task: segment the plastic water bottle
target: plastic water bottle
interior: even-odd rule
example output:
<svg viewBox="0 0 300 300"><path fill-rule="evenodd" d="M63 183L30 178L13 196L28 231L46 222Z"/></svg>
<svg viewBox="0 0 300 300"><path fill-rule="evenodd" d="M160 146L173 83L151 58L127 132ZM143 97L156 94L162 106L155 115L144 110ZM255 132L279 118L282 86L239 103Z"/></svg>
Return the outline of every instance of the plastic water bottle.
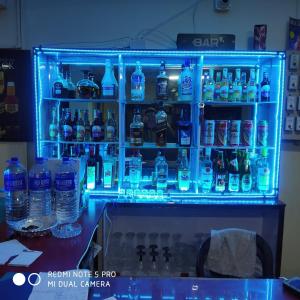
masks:
<svg viewBox="0 0 300 300"><path fill-rule="evenodd" d="M4 172L4 179L5 199L6 221L9 226L14 229L18 221L28 218L28 206L27 183L27 174L26 170L20 163L17 157L13 157L7 161L8 165Z"/></svg>
<svg viewBox="0 0 300 300"><path fill-rule="evenodd" d="M50 215L52 211L51 206L52 202L51 191L51 173L46 163L45 159L41 157L36 157L36 163L31 169L29 173L29 217L37 217L46 216Z"/></svg>
<svg viewBox="0 0 300 300"><path fill-rule="evenodd" d="M56 206L56 215L57 221L59 225L52 230L53 235L59 238L67 238L76 236L81 233L81 225L75 223L79 216L79 200L76 194L76 171L68 157L64 157L61 164L58 169L55 175Z"/></svg>

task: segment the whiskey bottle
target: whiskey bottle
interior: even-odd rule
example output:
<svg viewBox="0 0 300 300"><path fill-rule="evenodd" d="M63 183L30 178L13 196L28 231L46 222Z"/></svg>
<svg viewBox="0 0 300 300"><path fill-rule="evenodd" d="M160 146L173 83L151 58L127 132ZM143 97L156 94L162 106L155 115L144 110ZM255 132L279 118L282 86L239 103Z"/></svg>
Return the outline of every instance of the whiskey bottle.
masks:
<svg viewBox="0 0 300 300"><path fill-rule="evenodd" d="M52 97L55 98L68 98L68 84L66 80L64 79L63 74L63 68L61 64L57 67L57 76L53 83L52 88Z"/></svg>
<svg viewBox="0 0 300 300"><path fill-rule="evenodd" d="M167 75L166 76L165 63L164 61L161 61L160 70L160 72L158 76L157 75L156 90L156 95L157 99L162 100L167 100L168 98L168 93L169 79Z"/></svg>
<svg viewBox="0 0 300 300"><path fill-rule="evenodd" d="M187 116L187 112L183 109L181 109L180 118L180 119L178 122L178 142L179 146L187 147L191 146L192 127L192 123L188 120Z"/></svg>
<svg viewBox="0 0 300 300"><path fill-rule="evenodd" d="M156 122L156 142L157 146L162 146L166 145L167 139L167 115L163 108L163 105L161 101L159 108L159 109L155 116Z"/></svg>
<svg viewBox="0 0 300 300"><path fill-rule="evenodd" d="M62 136L63 140L68 141L72 141L73 137L73 125L71 113L70 109L66 109L65 111L66 111L62 128L63 130Z"/></svg>
<svg viewBox="0 0 300 300"><path fill-rule="evenodd" d="M94 110L94 119L92 123L91 132L92 141L97 142L104 140L104 130L103 126L102 115L99 110L95 109Z"/></svg>
<svg viewBox="0 0 300 300"><path fill-rule="evenodd" d="M137 108L134 114L132 123L130 125L130 144L133 146L141 146L143 145L144 137L144 123L142 122L141 113L139 108Z"/></svg>
<svg viewBox="0 0 300 300"><path fill-rule="evenodd" d="M114 119L113 113L109 110L107 112L107 117L105 127L105 139L106 141L110 141L112 142L116 141L116 136L117 132L116 127L116 123Z"/></svg>
<svg viewBox="0 0 300 300"><path fill-rule="evenodd" d="M84 113L84 140L86 141L90 141L91 137L91 128L89 118L89 113L87 109L86 109Z"/></svg>
<svg viewBox="0 0 300 300"><path fill-rule="evenodd" d="M83 116L83 110L79 110L79 116L78 120L76 124L76 141L81 142L83 142L85 137L85 130Z"/></svg>

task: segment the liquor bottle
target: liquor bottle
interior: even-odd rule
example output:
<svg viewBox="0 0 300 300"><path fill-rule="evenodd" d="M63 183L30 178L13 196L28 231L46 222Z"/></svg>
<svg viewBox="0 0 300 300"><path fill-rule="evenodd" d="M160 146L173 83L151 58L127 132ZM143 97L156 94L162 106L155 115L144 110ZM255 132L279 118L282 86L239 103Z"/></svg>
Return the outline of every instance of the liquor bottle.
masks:
<svg viewBox="0 0 300 300"><path fill-rule="evenodd" d="M252 182L251 169L249 155L248 151L246 149L241 169L241 188L242 192L250 192L252 189Z"/></svg>
<svg viewBox="0 0 300 300"><path fill-rule="evenodd" d="M102 97L110 99L112 99L116 98L116 92L117 90L116 81L117 83L116 79L114 75L112 64L110 59L106 59L105 62L105 72L101 82L102 90Z"/></svg>
<svg viewBox="0 0 300 300"><path fill-rule="evenodd" d="M79 110L79 116L78 120L76 124L76 140L79 142L83 142L85 138L85 126L83 118L83 110Z"/></svg>
<svg viewBox="0 0 300 300"><path fill-rule="evenodd" d="M140 110L141 109L137 108L134 114L132 123L130 125L130 144L133 146L141 146L143 145L144 137L144 124L142 121Z"/></svg>
<svg viewBox="0 0 300 300"><path fill-rule="evenodd" d="M213 165L211 159L211 148L205 148L205 156L203 160L201 161L200 166L200 189L201 189L203 193L207 193L211 191L213 182Z"/></svg>
<svg viewBox="0 0 300 300"><path fill-rule="evenodd" d="M116 136L117 132L116 127L116 123L114 119L113 113L109 110L107 112L107 117L105 127L105 140L108 141L116 141Z"/></svg>
<svg viewBox="0 0 300 300"><path fill-rule="evenodd" d="M145 96L145 77L143 72L142 71L142 67L140 62L138 61L137 60L135 70L132 74L131 79L131 100L134 101L143 101Z"/></svg>
<svg viewBox="0 0 300 300"><path fill-rule="evenodd" d="M223 101L228 101L229 86L228 79L228 70L227 68L223 68L223 73L220 88L220 100Z"/></svg>
<svg viewBox="0 0 300 300"><path fill-rule="evenodd" d="M266 102L270 101L270 82L268 77L268 73L267 72L263 72L263 79L261 83L261 100L262 102Z"/></svg>
<svg viewBox="0 0 300 300"><path fill-rule="evenodd" d="M133 155L130 160L129 163L129 176L130 186L132 189L136 189L140 187L139 186L142 176L142 157L138 149Z"/></svg>
<svg viewBox="0 0 300 300"><path fill-rule="evenodd" d="M112 188L113 186L114 179L113 168L114 164L114 160L113 156L109 153L109 146L104 153L103 166L103 187L106 188Z"/></svg>
<svg viewBox="0 0 300 300"><path fill-rule="evenodd" d="M177 84L178 100L181 99L181 76L179 75L178 77ZM183 71L185 66L183 63L181 66L181 71L180 75Z"/></svg>
<svg viewBox="0 0 300 300"><path fill-rule="evenodd" d="M227 172L225 168L224 160L223 155L223 151L219 151L218 154L216 162L215 175L215 191L218 192L224 192L226 187Z"/></svg>
<svg viewBox="0 0 300 300"><path fill-rule="evenodd" d="M87 99L97 97L97 91L99 91L99 89L98 85L89 78L91 74L90 74L88 70L84 70L83 73L83 79L79 80L76 86L79 97L82 98Z"/></svg>
<svg viewBox="0 0 300 300"><path fill-rule="evenodd" d="M228 72L228 101L231 102L233 101L233 76L232 72Z"/></svg>
<svg viewBox="0 0 300 300"><path fill-rule="evenodd" d="M206 82L205 87L204 97L204 101L214 101L214 93L215 87L214 74L214 70L215 69L211 68L209 70L209 75Z"/></svg>
<svg viewBox="0 0 300 300"><path fill-rule="evenodd" d="M86 141L90 141L91 137L91 127L89 119L89 113L87 109L86 109L84 113L84 140Z"/></svg>
<svg viewBox="0 0 300 300"><path fill-rule="evenodd" d="M250 69L250 76L247 87L247 102L255 102L256 100L257 92L257 88L255 78L255 69Z"/></svg>
<svg viewBox="0 0 300 300"><path fill-rule="evenodd" d="M65 109L65 115L62 128L62 139L65 141L72 141L73 137L73 125L71 113L70 109Z"/></svg>
<svg viewBox="0 0 300 300"><path fill-rule="evenodd" d="M68 84L66 80L64 79L63 74L63 69L61 63L58 67L57 65L57 76L53 82L52 89L52 97L55 98L68 98Z"/></svg>
<svg viewBox="0 0 300 300"><path fill-rule="evenodd" d="M207 84L208 80L209 74L208 72L203 72L203 77L202 75L203 80L202 85L202 97L205 102L205 96Z"/></svg>
<svg viewBox="0 0 300 300"><path fill-rule="evenodd" d="M156 88L156 95L157 99L162 100L168 100L168 96L169 80L168 76L166 74L165 66L165 62L163 61L161 61L160 70L160 72L158 76L157 75Z"/></svg>
<svg viewBox="0 0 300 300"><path fill-rule="evenodd" d="M62 140L63 140L63 128L66 112L66 108L62 108L61 111L61 113L58 126L59 126L58 128L59 132L58 130L59 139Z"/></svg>
<svg viewBox="0 0 300 300"><path fill-rule="evenodd" d="M179 96L181 97L177 100L182 101L192 101L194 96L194 90L193 73L190 67L190 60L188 59L185 60L184 68L180 75L180 91Z"/></svg>
<svg viewBox="0 0 300 300"><path fill-rule="evenodd" d="M79 117L78 109L75 109L74 117L73 122L72 128L73 140L75 140L76 142L77 138L77 124Z"/></svg>
<svg viewBox="0 0 300 300"><path fill-rule="evenodd" d="M231 192L238 192L239 190L240 184L239 177L240 177L239 173L239 169L237 156L237 152L235 150L232 154L232 156L229 165L229 174L228 187L228 191Z"/></svg>
<svg viewBox="0 0 300 300"><path fill-rule="evenodd" d="M71 75L69 68L67 68L65 74L67 84L68 88L68 98L76 98L76 87L74 83L72 82Z"/></svg>
<svg viewBox="0 0 300 300"><path fill-rule="evenodd" d="M183 110L185 109L181 109L180 119L178 122L178 144L181 146L191 146L192 125L192 124L188 119L186 115L188 114Z"/></svg>
<svg viewBox="0 0 300 300"><path fill-rule="evenodd" d="M266 148L262 148L261 151L261 155L259 159L257 161L257 190L260 192L265 193L263 192L268 192L270 188L270 170L268 160L268 149Z"/></svg>
<svg viewBox="0 0 300 300"><path fill-rule="evenodd" d="M233 88L232 101L237 102L241 101L242 96L242 92L241 75L241 71L238 67L235 71L235 79L233 84Z"/></svg>
<svg viewBox="0 0 300 300"><path fill-rule="evenodd" d="M92 98L96 99L99 98L100 98L100 90L99 86L95 81L95 75L93 73L89 72L88 75L89 80L92 82L93 86L93 91Z"/></svg>
<svg viewBox="0 0 300 300"><path fill-rule="evenodd" d="M96 168L96 185L100 185L102 182L102 177L103 161L101 153L101 149L100 149L99 145L97 145L95 146L95 150Z"/></svg>
<svg viewBox="0 0 300 300"><path fill-rule="evenodd" d="M86 181L87 189L93 190L96 186L96 161L95 157L94 146L90 146L89 151L89 156L87 162L87 168L86 172L87 176L86 177Z"/></svg>
<svg viewBox="0 0 300 300"><path fill-rule="evenodd" d="M91 130L91 136L93 141L98 142L104 140L104 130L103 126L102 115L100 111L96 109L94 109L94 119L92 123Z"/></svg>
<svg viewBox="0 0 300 300"><path fill-rule="evenodd" d="M242 95L241 100L242 102L246 102L247 100L247 90L248 88L247 83L247 79L246 72L242 72L241 75L241 79L242 91Z"/></svg>
<svg viewBox="0 0 300 300"><path fill-rule="evenodd" d="M156 142L157 146L162 146L166 145L167 139L167 115L163 108L163 105L161 101L159 108L159 109L155 116L156 122Z"/></svg>
<svg viewBox="0 0 300 300"><path fill-rule="evenodd" d="M168 165L166 160L164 156L162 155L163 156L159 156L156 161L155 168L156 180L157 190L165 190L167 189L168 173Z"/></svg>
<svg viewBox="0 0 300 300"><path fill-rule="evenodd" d="M11 114L17 113L19 110L19 100L16 96L15 87L15 82L7 82L6 96L4 99L4 105L5 111Z"/></svg>
<svg viewBox="0 0 300 300"><path fill-rule="evenodd" d="M53 108L52 106L51 117L51 123L49 125L49 134L50 140L57 140L58 136L58 129L59 131L58 125L57 114L57 110L55 106Z"/></svg>
<svg viewBox="0 0 300 300"><path fill-rule="evenodd" d="M220 92L221 86L221 72L217 72L216 75L216 79L214 93L214 97L215 101L220 101L220 94L221 90Z"/></svg>
<svg viewBox="0 0 300 300"><path fill-rule="evenodd" d="M187 149L182 149L182 150L178 152L182 152L179 155L178 175L178 189L183 192L188 191L190 187L190 171L189 162L187 156Z"/></svg>

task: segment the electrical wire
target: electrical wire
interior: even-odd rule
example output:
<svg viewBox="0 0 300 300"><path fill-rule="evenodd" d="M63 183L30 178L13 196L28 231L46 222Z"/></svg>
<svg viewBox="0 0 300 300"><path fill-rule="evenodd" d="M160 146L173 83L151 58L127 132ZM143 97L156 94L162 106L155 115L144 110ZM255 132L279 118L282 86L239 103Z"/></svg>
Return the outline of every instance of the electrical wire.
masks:
<svg viewBox="0 0 300 300"><path fill-rule="evenodd" d="M106 208L105 210L105 217L109 222L110 223L108 235L106 241L106 245L104 255L105 253L105 258L107 255L108 249L109 239L110 241L110 236L112 229L112 222L108 215L107 210Z"/></svg>
<svg viewBox="0 0 300 300"><path fill-rule="evenodd" d="M156 30L152 33L155 34L160 35L166 39L174 43L176 43L176 40L175 40L169 35L159 30ZM140 36L142 35L141 34L147 31L148 30L150 29L148 28L146 29L145 29L141 31L139 31L141 32L137 34L137 38L144 38Z"/></svg>

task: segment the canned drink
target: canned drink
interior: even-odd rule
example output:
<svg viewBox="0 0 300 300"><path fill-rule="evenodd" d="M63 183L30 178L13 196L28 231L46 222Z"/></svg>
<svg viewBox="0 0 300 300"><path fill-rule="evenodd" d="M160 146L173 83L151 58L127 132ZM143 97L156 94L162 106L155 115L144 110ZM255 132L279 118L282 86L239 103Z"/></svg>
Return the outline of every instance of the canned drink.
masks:
<svg viewBox="0 0 300 300"><path fill-rule="evenodd" d="M226 146L227 144L227 139L228 121L226 120L217 120L215 126L215 145L218 146Z"/></svg>
<svg viewBox="0 0 300 300"><path fill-rule="evenodd" d="M239 146L240 144L240 135L241 121L239 120L232 120L230 123L229 142L230 146Z"/></svg>
<svg viewBox="0 0 300 300"><path fill-rule="evenodd" d="M215 133L215 121L213 120L205 120L204 129L204 144L207 145L214 145Z"/></svg>
<svg viewBox="0 0 300 300"><path fill-rule="evenodd" d="M260 146L266 146L269 144L267 143L268 137L268 122L265 120L260 120L257 125L257 145Z"/></svg>
<svg viewBox="0 0 300 300"><path fill-rule="evenodd" d="M241 124L241 142L243 146L252 146L253 140L253 132L254 134L253 125L253 121L251 120L243 120Z"/></svg>

